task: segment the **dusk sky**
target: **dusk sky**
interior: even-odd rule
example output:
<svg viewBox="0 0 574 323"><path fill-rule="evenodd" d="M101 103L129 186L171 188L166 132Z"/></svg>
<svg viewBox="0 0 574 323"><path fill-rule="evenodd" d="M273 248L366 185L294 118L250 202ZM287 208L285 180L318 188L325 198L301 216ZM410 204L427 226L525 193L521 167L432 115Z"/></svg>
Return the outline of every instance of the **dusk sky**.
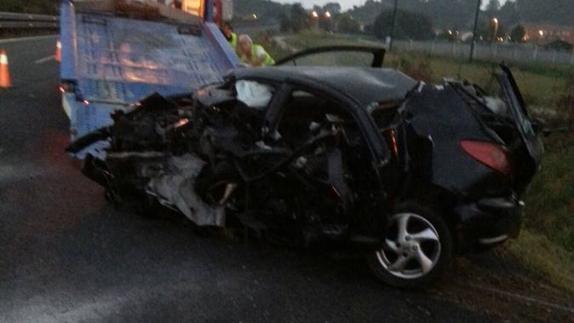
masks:
<svg viewBox="0 0 574 323"><path fill-rule="evenodd" d="M302 3L305 7L311 7L316 4L319 5L324 5L325 3L332 2L338 2L343 6L344 10L351 8L354 5L361 5L366 1L364 0L341 0L337 1L329 0L314 0L310 1L308 0L304 1L288 0L277 0L278 2L287 3L293 3L298 2Z"/></svg>
<svg viewBox="0 0 574 323"><path fill-rule="evenodd" d="M284 3L293 3L297 2L301 3L306 7L311 7L316 4L318 5L322 5L329 2L338 2L342 5L344 10L351 8L352 8L353 5L361 5L366 1L364 0L310 0L312 1L306 0L276 0L276 1ZM488 0L483 0L483 5L486 5L488 2ZM507 1L505 0L500 0L500 3L503 4Z"/></svg>

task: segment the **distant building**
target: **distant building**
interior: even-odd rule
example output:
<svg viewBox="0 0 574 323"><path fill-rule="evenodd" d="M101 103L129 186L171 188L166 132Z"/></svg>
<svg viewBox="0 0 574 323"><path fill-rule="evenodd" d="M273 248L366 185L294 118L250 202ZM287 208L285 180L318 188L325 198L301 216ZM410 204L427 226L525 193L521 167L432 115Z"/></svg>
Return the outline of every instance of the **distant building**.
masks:
<svg viewBox="0 0 574 323"><path fill-rule="evenodd" d="M524 41L536 43L541 45L545 45L549 43L557 41L561 41L569 43L574 45L574 26L564 26L545 24L521 24L525 29Z"/></svg>

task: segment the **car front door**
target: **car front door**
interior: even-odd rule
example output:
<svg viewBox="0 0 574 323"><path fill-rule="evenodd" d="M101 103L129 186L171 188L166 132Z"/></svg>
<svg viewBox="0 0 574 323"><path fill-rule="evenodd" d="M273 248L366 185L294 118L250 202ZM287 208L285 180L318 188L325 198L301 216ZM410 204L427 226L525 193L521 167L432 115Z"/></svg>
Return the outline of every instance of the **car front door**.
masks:
<svg viewBox="0 0 574 323"><path fill-rule="evenodd" d="M366 67L374 67L379 68L383 66L385 53L385 49L381 47L359 46L329 46L307 49L277 61L276 66L343 66Z"/></svg>

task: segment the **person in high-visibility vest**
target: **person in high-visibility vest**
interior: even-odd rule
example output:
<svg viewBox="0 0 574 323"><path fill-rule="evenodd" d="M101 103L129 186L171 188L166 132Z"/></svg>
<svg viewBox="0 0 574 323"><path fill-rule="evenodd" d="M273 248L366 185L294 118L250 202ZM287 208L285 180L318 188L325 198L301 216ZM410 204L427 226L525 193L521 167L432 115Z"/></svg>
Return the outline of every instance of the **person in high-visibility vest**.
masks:
<svg viewBox="0 0 574 323"><path fill-rule="evenodd" d="M262 45L254 44L251 38L247 35L240 35L238 41L238 53L241 60L244 64L254 67L257 67L274 65L275 61L270 54L269 55Z"/></svg>
<svg viewBox="0 0 574 323"><path fill-rule="evenodd" d="M228 41L231 47L237 52L238 38L237 34L235 33L233 28L229 22L224 22L222 27L221 30L223 34Z"/></svg>

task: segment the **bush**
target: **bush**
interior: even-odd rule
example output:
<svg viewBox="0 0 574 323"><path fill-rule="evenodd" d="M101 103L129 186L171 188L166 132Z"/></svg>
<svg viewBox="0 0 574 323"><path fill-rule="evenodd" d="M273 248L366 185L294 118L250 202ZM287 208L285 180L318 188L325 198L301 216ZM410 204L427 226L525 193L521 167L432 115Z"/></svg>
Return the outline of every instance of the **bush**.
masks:
<svg viewBox="0 0 574 323"><path fill-rule="evenodd" d="M358 33L361 31L361 27L359 22L352 17L351 15L347 14L342 14L337 17L336 22L336 28L337 32L342 33L349 34Z"/></svg>
<svg viewBox="0 0 574 323"><path fill-rule="evenodd" d="M524 42L524 38L526 34L526 32L525 28L521 25L517 25L517 26L513 28L510 35L512 43L513 42L520 43Z"/></svg>

